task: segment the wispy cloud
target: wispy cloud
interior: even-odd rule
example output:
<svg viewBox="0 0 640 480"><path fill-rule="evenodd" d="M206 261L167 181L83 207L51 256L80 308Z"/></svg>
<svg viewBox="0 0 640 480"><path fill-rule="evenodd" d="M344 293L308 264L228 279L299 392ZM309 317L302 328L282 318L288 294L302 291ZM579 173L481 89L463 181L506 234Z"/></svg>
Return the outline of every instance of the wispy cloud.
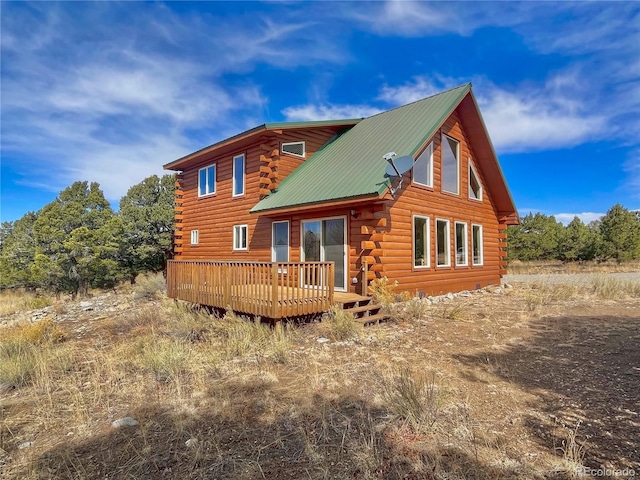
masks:
<svg viewBox="0 0 640 480"><path fill-rule="evenodd" d="M288 107L282 111L287 121L305 121L324 120L343 119L362 118L371 116L382 111L382 110L372 106L362 105L337 105L325 104L319 105L308 104L296 106Z"/></svg>
<svg viewBox="0 0 640 480"><path fill-rule="evenodd" d="M253 70L260 63L289 68L321 62L339 62L343 55L314 42L314 31L308 22L299 21L286 11L280 17L286 24L277 24L266 15L252 16L249 21L241 15L223 19L210 14L178 16L163 4L67 4L3 5L2 30L2 157L20 159L11 167L25 175L21 182L47 187L55 192L77 179L98 180L109 199L116 200L133 184L154 173L161 173L161 165L202 146L194 142L194 131L211 143L259 121L268 102L260 87L249 78L228 82L224 76Z"/></svg>

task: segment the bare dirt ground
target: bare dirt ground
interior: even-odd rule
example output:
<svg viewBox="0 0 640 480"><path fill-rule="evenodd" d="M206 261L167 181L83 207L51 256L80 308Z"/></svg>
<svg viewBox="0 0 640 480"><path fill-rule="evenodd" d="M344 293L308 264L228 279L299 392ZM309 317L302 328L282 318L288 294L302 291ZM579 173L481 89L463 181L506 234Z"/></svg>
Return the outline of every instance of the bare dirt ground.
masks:
<svg viewBox="0 0 640 480"><path fill-rule="evenodd" d="M129 345L150 335L172 338L177 328L161 322L153 323L153 333L139 315L164 309L162 301L134 301L111 294L84 304L69 304L64 314L49 313L67 333L65 349L72 346L75 362L50 385L28 385L0 393L0 478L70 478L353 479L429 479L574 478L582 467L640 475L640 298L600 299L585 285L513 282L513 288L498 288L430 302L413 301L392 306L392 321L366 328L349 340L335 340L322 324L296 326L280 358L264 350L231 352L214 338L217 330L203 326L202 340L186 342L189 359L205 359L173 376L161 378L122 357L140 352ZM412 424L395 389L404 371L414 379L427 377L427 386L416 401L425 415ZM111 421L126 415L135 418L140 425L114 430ZM0 318L8 325L33 319L32 312Z"/></svg>

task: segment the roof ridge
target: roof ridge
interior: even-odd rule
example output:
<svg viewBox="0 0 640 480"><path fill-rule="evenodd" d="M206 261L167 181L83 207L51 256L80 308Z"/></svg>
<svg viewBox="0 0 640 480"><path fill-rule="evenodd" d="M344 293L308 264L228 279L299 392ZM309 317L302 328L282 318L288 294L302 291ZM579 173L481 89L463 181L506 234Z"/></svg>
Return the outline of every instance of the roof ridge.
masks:
<svg viewBox="0 0 640 480"><path fill-rule="evenodd" d="M365 120L371 118L406 107L423 101L428 100L441 95L446 94L452 91L459 89L463 87L468 87L470 90L472 85L471 82L466 82L466 83L450 88L447 90L433 94L406 104L396 106L396 107L380 112L369 117L364 118Z"/></svg>

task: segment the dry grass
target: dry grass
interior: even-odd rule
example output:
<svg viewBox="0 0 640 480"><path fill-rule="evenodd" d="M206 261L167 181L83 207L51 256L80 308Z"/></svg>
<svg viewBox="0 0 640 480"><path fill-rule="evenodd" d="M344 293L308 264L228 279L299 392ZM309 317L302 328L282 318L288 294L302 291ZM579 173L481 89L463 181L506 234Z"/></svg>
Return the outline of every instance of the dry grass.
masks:
<svg viewBox="0 0 640 480"><path fill-rule="evenodd" d="M582 305L591 316L597 294L593 286L564 288L542 284L516 288L508 295L490 292L433 304L415 299L397 308L398 322L363 328L342 310L334 310L322 323L299 326L262 324L228 312L221 319L203 310L152 295L142 296L129 308L104 319L84 318L95 325L94 335L76 337L71 323L47 321L1 330L0 360L11 359L6 369L12 390L5 391L0 411L0 477L4 479L179 478L207 479L301 478L322 479L463 479L570 478L572 466L590 460L575 430L563 431L552 423L543 437L534 430L549 421L548 404L561 396L551 386L527 384L553 368L550 360L533 375L525 368L543 355L552 359L552 346L562 342L580 347L582 342L565 318L547 344L535 346L533 336L550 328L550 322L541 317ZM135 427L112 429L111 421L129 415L141 422ZM565 346L558 364L576 375ZM534 344L531 357L519 357L529 343ZM317 343L319 336L330 338L331 342ZM30 448L18 449L24 442L34 442ZM561 377L561 386L575 379ZM25 372L11 372L18 365Z"/></svg>
<svg viewBox="0 0 640 480"><path fill-rule="evenodd" d="M141 274L136 277L134 287L133 285L134 296L137 298L144 298L151 299L164 297L166 293L166 279L160 271L156 273L147 273Z"/></svg>
<svg viewBox="0 0 640 480"><path fill-rule="evenodd" d="M50 296L43 294L34 295L34 294L20 290L7 290L3 291L0 291L0 315L4 315L43 308L53 304L53 300Z"/></svg>
<svg viewBox="0 0 640 480"><path fill-rule="evenodd" d="M550 261L531 261L525 262L517 260L509 261L507 269L509 274L543 274L564 273L568 274L577 273L601 273L624 272L635 272L640 271L640 261L632 261L620 263L614 261L600 262L593 261L585 262L569 262L565 263L556 260Z"/></svg>
<svg viewBox="0 0 640 480"><path fill-rule="evenodd" d="M598 298L613 300L621 299L630 297L633 298L640 298L640 282L623 281L602 275L594 278L592 282L593 291Z"/></svg>

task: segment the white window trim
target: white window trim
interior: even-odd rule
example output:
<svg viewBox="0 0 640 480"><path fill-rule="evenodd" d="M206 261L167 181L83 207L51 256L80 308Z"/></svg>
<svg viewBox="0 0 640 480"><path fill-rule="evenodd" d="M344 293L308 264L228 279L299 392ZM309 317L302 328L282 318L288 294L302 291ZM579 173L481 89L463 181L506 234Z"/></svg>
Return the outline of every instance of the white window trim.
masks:
<svg viewBox="0 0 640 480"><path fill-rule="evenodd" d="M199 243L199 230L191 230L190 235L190 244L193 245L198 245Z"/></svg>
<svg viewBox="0 0 640 480"><path fill-rule="evenodd" d="M455 258L456 266L468 266L469 262L468 249L468 226L466 222L461 222L457 221L454 223L455 241ZM458 239L457 232L457 225L462 225L464 228L464 235L462 247L463 247L464 258L464 262L459 262L458 257L458 250L459 246L457 243Z"/></svg>
<svg viewBox="0 0 640 480"><path fill-rule="evenodd" d="M244 251L248 250L248 245L249 241L248 234L248 225L244 224L242 225L234 225L233 228L233 250L236 251ZM245 229L246 233L246 245L245 247L239 246L241 247L237 247L237 230L240 229Z"/></svg>
<svg viewBox="0 0 640 480"><path fill-rule="evenodd" d="M274 242L275 238L274 235L275 229L275 225L278 224L286 223L287 225L288 236L287 241L287 258L286 262L290 261L291 236L290 224L291 223L287 220L283 221L276 221L272 222L272 249L271 247L272 253L272 262L276 262L276 257L275 259L276 254Z"/></svg>
<svg viewBox="0 0 640 480"><path fill-rule="evenodd" d="M472 224L472 230L471 234L472 238L472 252L471 250L472 264L475 266L483 266L484 257L483 238L483 226L480 224ZM478 263L475 262L475 258L473 250L474 243L475 241L475 237L473 233L474 227L478 227L480 234L480 243L479 247L480 257L480 262Z"/></svg>
<svg viewBox="0 0 640 480"><path fill-rule="evenodd" d="M233 157L233 161L232 184L233 184L232 189L232 197L245 196L245 191L246 163L246 159L244 154L240 154ZM236 193L237 186L236 181L236 159L242 158L243 171L242 180L242 193Z"/></svg>
<svg viewBox="0 0 640 480"><path fill-rule="evenodd" d="M198 193L198 197L204 197L213 195L216 193L217 173L217 167L215 163L201 168L198 170L197 183ZM213 174L214 178L212 191L207 191L209 186L209 182L210 180L208 174L205 173L206 177L205 193L201 193L200 188L200 172L204 170L206 171L213 166Z"/></svg>
<svg viewBox="0 0 640 480"><path fill-rule="evenodd" d="M304 141L298 141L294 142L285 142L281 144L281 149L280 149L282 154L290 155L295 157L304 158L306 157L306 142ZM284 151L284 147L290 145L296 145L298 144L302 144L302 152L304 152L300 155L290 152L286 152Z"/></svg>
<svg viewBox="0 0 640 480"><path fill-rule="evenodd" d="M457 183L456 185L457 191L452 191L444 189L444 183L442 180L442 191L448 193L455 195L460 195L460 150L461 142L455 138L449 135L443 134L443 145L444 143L444 137L449 138L457 143L456 162L456 169ZM441 151L441 171L444 170L444 163L442 160L442 149ZM445 148L441 144L441 149ZM440 175L443 177L443 174Z"/></svg>
<svg viewBox="0 0 640 480"><path fill-rule="evenodd" d="M428 145L421 153L415 161L414 164L420 160L427 150L430 150L430 156L428 169L427 173L430 183L426 183L426 184L416 180L413 174L413 168L412 171L412 182L415 184L433 188L433 165L434 153L433 142L430 142Z"/></svg>
<svg viewBox="0 0 640 480"><path fill-rule="evenodd" d="M435 239L436 251L435 249L436 257L436 267L451 267L451 249L450 220L446 219L436 218L436 228ZM446 260L446 264L438 264L438 222L446 222L446 233L445 238L446 254L445 256Z"/></svg>
<svg viewBox="0 0 640 480"><path fill-rule="evenodd" d="M469 168L468 189L469 199L480 202L484 201L483 200L483 187L479 177L475 168L471 162L471 158L469 158ZM477 199L471 195L472 190L471 185L471 172L474 175L479 186L479 195Z"/></svg>
<svg viewBox="0 0 640 480"><path fill-rule="evenodd" d="M413 267L417 269L426 269L430 268L430 260L431 256L430 245L430 217L422 215L414 215L413 218ZM426 242L425 246L426 252L426 260L424 265L416 265L415 251L415 245L416 241L415 234L415 222L416 218L418 218L426 220Z"/></svg>

